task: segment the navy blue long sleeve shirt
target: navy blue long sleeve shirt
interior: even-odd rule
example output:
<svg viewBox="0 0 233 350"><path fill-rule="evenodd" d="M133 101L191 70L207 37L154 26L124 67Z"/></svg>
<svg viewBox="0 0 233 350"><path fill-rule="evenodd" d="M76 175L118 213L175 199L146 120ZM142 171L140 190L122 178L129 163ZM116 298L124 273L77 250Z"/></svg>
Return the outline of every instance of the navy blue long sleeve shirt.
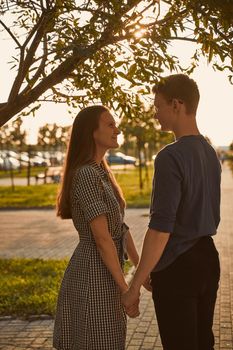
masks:
<svg viewBox="0 0 233 350"><path fill-rule="evenodd" d="M182 137L173 143L166 146L159 152L155 160L155 170L151 202L149 228L163 232L170 233L170 237L163 253L154 271L158 271L163 269L173 262L178 256L186 251L190 248L203 236L216 234L217 228L220 221L220 195L221 167L215 151L202 135L191 135Z"/></svg>

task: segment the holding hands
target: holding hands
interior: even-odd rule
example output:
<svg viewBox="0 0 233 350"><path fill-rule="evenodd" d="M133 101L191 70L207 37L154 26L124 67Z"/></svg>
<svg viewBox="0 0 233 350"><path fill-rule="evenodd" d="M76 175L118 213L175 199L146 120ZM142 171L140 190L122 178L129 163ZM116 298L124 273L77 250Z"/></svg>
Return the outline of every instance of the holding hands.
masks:
<svg viewBox="0 0 233 350"><path fill-rule="evenodd" d="M140 288L137 288L132 284L127 291L123 293L121 299L126 311L127 315L132 318L139 316L140 312L139 312L140 292ZM149 275L143 284L144 288L151 292L152 290L150 283L150 278Z"/></svg>
<svg viewBox="0 0 233 350"><path fill-rule="evenodd" d="M140 291L138 290L136 290L131 287L127 290L127 291L123 293L121 299L126 311L127 315L132 318L138 317L140 313L139 310L139 303Z"/></svg>

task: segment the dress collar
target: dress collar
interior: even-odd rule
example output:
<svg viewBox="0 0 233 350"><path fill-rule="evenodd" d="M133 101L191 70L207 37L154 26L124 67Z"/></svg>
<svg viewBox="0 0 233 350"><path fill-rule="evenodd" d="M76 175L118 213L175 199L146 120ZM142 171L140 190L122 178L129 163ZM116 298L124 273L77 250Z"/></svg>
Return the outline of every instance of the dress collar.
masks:
<svg viewBox="0 0 233 350"><path fill-rule="evenodd" d="M103 178L107 179L109 178L108 171L106 171L104 166L102 161L100 164L97 164L95 160L94 160L92 161L91 161L90 165L98 172L102 179Z"/></svg>

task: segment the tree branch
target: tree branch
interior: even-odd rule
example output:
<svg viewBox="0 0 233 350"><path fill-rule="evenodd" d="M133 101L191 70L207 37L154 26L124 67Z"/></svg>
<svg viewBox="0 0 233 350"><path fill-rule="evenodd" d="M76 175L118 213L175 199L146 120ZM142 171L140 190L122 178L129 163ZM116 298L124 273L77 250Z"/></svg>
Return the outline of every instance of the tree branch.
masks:
<svg viewBox="0 0 233 350"><path fill-rule="evenodd" d="M36 101L43 93L53 86L59 83L65 79L69 73L73 71L77 65L84 61L87 57L86 56L80 57L77 55L73 55L68 58L58 67L35 87L29 91L26 95L19 94L11 103L3 104L1 109L0 107L0 126L4 125L10 118L32 103Z"/></svg>
<svg viewBox="0 0 233 350"><path fill-rule="evenodd" d="M65 100L70 99L77 99L81 97L86 97L86 95L68 95L59 91L54 87L51 87L51 89L54 95L58 95L56 96L61 97L67 99Z"/></svg>
<svg viewBox="0 0 233 350"><path fill-rule="evenodd" d="M52 99L49 99L49 100L45 98L46 99L39 99L36 101L41 102L54 102L52 103L56 102ZM66 104L67 103L66 99L65 101L59 101L59 103L63 103Z"/></svg>
<svg viewBox="0 0 233 350"><path fill-rule="evenodd" d="M95 52L108 45L112 43L111 39L108 35L105 37L103 37L93 44L86 48L80 47L75 48L72 55L63 62L53 71L47 76L36 86L33 89L29 90L27 94L23 95L22 93L15 97L15 99L5 105L0 108L0 127L4 124L13 116L29 105L34 102L46 91L61 82L79 65L92 56Z"/></svg>
<svg viewBox="0 0 233 350"><path fill-rule="evenodd" d="M166 39L171 40L176 40L187 41L197 43L197 39L185 37L170 37Z"/></svg>
<svg viewBox="0 0 233 350"><path fill-rule="evenodd" d="M27 74L33 59L35 53L39 45L44 34L45 28L45 27L49 21L51 15L51 11L48 12L50 13L43 13L41 17L38 22L33 29L33 35L35 31L37 28L37 32L33 40L25 58L24 60L24 54L25 46L28 42L32 36L31 33L29 36L26 40L21 50L21 56L19 68L18 73L14 82L11 90L9 96L8 101L11 102L15 99L19 92L24 79Z"/></svg>
<svg viewBox="0 0 233 350"><path fill-rule="evenodd" d="M37 23L36 23L30 32L23 45L22 44L23 48L26 48L27 44L29 43L33 36L40 26L42 21L43 21L44 13L45 12L43 12Z"/></svg>
<svg viewBox="0 0 233 350"><path fill-rule="evenodd" d="M47 58L47 52L48 54L47 45L47 39L46 35L44 35L44 39L43 43L44 47L44 55L43 55L39 66L37 70L32 79L29 80L28 84L25 88L25 89L20 93L24 95L25 94L32 88L41 75L42 74L43 74Z"/></svg>
<svg viewBox="0 0 233 350"><path fill-rule="evenodd" d="M17 39L11 31L4 23L1 19L0 22L0 23L12 38L15 42L20 49L21 47L21 45Z"/></svg>

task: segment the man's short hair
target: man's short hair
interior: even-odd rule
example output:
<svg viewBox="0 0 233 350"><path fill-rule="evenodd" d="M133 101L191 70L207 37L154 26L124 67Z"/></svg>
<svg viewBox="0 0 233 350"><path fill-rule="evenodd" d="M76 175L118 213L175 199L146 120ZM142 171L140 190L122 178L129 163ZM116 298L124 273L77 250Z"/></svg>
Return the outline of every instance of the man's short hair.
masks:
<svg viewBox="0 0 233 350"><path fill-rule="evenodd" d="M169 103L173 99L177 99L183 101L185 105L187 114L191 114L196 113L199 101L200 96L198 87L195 81L184 74L175 74L162 78L161 81L152 88L153 93L157 94L157 93L161 94Z"/></svg>

